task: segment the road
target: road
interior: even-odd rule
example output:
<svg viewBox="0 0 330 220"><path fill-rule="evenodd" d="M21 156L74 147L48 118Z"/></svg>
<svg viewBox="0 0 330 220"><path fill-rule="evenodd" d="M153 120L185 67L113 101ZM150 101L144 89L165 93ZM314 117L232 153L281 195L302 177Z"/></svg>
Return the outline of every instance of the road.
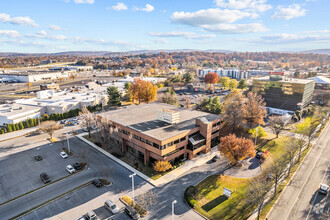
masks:
<svg viewBox="0 0 330 220"><path fill-rule="evenodd" d="M329 211L329 196L325 196L318 193L317 191L321 182L330 185L329 171L330 159L330 126L328 124L301 165L280 197L269 214L267 219L271 220L284 219L282 220L300 219L322 219L325 213Z"/></svg>

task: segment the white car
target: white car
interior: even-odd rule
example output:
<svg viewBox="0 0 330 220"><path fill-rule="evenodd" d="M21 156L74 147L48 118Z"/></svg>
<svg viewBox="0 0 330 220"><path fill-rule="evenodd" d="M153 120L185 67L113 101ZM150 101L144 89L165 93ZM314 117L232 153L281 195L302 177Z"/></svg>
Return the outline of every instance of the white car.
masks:
<svg viewBox="0 0 330 220"><path fill-rule="evenodd" d="M326 195L328 193L329 187L329 186L325 184L321 184L319 189L319 193L321 193Z"/></svg>
<svg viewBox="0 0 330 220"><path fill-rule="evenodd" d="M60 156L64 159L68 158L68 156L65 152L61 151L60 154Z"/></svg>
<svg viewBox="0 0 330 220"><path fill-rule="evenodd" d="M105 208L107 209L114 214L118 213L119 212L119 208L111 201L110 200L106 200L104 204Z"/></svg>
<svg viewBox="0 0 330 220"><path fill-rule="evenodd" d="M72 167L74 166L68 165L67 164L66 169L70 174L71 174L75 172L76 172L74 168Z"/></svg>

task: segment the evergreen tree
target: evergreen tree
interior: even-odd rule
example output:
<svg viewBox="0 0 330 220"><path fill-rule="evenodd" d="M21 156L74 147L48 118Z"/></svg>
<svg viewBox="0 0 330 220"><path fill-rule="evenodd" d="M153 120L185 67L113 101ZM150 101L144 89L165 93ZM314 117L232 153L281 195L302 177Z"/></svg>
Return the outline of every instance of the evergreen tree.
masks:
<svg viewBox="0 0 330 220"><path fill-rule="evenodd" d="M109 87L108 86L107 91L109 98L108 104L111 106L120 106L121 104L120 98L120 94L117 88L118 87Z"/></svg>
<svg viewBox="0 0 330 220"><path fill-rule="evenodd" d="M13 131L12 126L11 124L7 124L7 129L6 127L7 132L12 132Z"/></svg>
<svg viewBox="0 0 330 220"><path fill-rule="evenodd" d="M247 88L246 80L245 79L241 79L239 82L238 88L240 89L244 89Z"/></svg>
<svg viewBox="0 0 330 220"><path fill-rule="evenodd" d="M18 122L20 123L18 124L19 126L20 131L22 129L24 129L24 126L22 122Z"/></svg>

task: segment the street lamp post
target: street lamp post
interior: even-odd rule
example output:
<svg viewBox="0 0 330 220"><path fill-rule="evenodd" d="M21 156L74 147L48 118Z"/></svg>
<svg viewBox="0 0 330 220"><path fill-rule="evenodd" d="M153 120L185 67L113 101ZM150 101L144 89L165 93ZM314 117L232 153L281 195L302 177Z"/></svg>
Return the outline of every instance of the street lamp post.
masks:
<svg viewBox="0 0 330 220"><path fill-rule="evenodd" d="M256 127L255 141L255 147L256 145L258 132L258 127Z"/></svg>
<svg viewBox="0 0 330 220"><path fill-rule="evenodd" d="M69 141L68 136L68 132L66 132L67 142L69 154L71 152L70 149Z"/></svg>
<svg viewBox="0 0 330 220"><path fill-rule="evenodd" d="M172 203L172 220L174 220L174 204L178 203L177 202L175 199Z"/></svg>
<svg viewBox="0 0 330 220"><path fill-rule="evenodd" d="M135 202L134 196L135 198L134 193L134 176L137 174L135 173L132 174L128 176L131 178L132 178L132 187L133 199L132 197L133 201L133 204L132 204L134 207L134 200Z"/></svg>

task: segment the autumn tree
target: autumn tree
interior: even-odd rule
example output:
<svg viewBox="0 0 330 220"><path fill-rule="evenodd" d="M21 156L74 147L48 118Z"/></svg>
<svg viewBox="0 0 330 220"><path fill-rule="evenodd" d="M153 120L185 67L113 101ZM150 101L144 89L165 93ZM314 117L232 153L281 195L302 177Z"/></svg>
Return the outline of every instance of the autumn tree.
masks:
<svg viewBox="0 0 330 220"><path fill-rule="evenodd" d="M158 172L164 172L172 168L172 165L167 161L156 161L153 166L153 169Z"/></svg>
<svg viewBox="0 0 330 220"><path fill-rule="evenodd" d="M89 137L91 137L91 132L96 125L96 116L89 111L86 106L83 106L83 107L79 113L81 120L81 124L80 124L82 128L86 130L88 133Z"/></svg>
<svg viewBox="0 0 330 220"><path fill-rule="evenodd" d="M55 131L61 128L61 126L58 122L52 121L45 121L40 124L39 130L43 131L45 133L49 134L50 138L53 138L53 135Z"/></svg>
<svg viewBox="0 0 330 220"><path fill-rule="evenodd" d="M258 93L249 92L244 100L244 103L242 107L243 114L246 121L249 126L249 128L251 128L257 125L264 125L264 119L267 113L266 106L266 102L265 104L264 100L261 95L256 94Z"/></svg>
<svg viewBox="0 0 330 220"><path fill-rule="evenodd" d="M156 99L157 95L157 86L153 85L151 82L143 80L139 78L135 78L130 87L130 91L132 95L132 99L138 101L139 104L143 101L147 103L152 102Z"/></svg>
<svg viewBox="0 0 330 220"><path fill-rule="evenodd" d="M121 97L117 87L112 86L107 88L107 91L109 98L108 104L111 106L120 106L121 104L120 97Z"/></svg>
<svg viewBox="0 0 330 220"><path fill-rule="evenodd" d="M308 138L308 147L312 139L315 134L315 131L319 123L319 121L314 117L308 117L306 118L305 118L304 122L298 124L297 127L296 133L298 133L304 135Z"/></svg>
<svg viewBox="0 0 330 220"><path fill-rule="evenodd" d="M284 117L280 116L271 116L270 118L269 116L269 121L270 127L272 131L276 136L276 138L278 138L279 134L285 129L286 125L288 122Z"/></svg>
<svg viewBox="0 0 330 220"><path fill-rule="evenodd" d="M130 82L126 82L124 85L125 96L128 101L132 101L132 96L130 88L131 84Z"/></svg>
<svg viewBox="0 0 330 220"><path fill-rule="evenodd" d="M222 77L220 78L218 83L223 86L223 87L228 88L230 83L230 78L228 77Z"/></svg>
<svg viewBox="0 0 330 220"><path fill-rule="evenodd" d="M182 79L186 85L190 83L193 83L194 79L193 75L188 73L187 73L183 75L182 78Z"/></svg>
<svg viewBox="0 0 330 220"><path fill-rule="evenodd" d="M235 79L231 79L229 83L229 88L232 90L236 89L238 84L237 80Z"/></svg>
<svg viewBox="0 0 330 220"><path fill-rule="evenodd" d="M237 162L244 159L248 157L254 157L255 155L255 147L252 141L248 139L244 138L239 138L234 134L228 134L230 135L221 138L220 140L220 144L218 148L220 152L224 154L230 161L232 165L238 164L237 163Z"/></svg>
<svg viewBox="0 0 330 220"><path fill-rule="evenodd" d="M258 126L256 127L252 129L252 128L248 130L248 133L252 134L255 139L255 145L257 142L257 138L262 138L267 137L267 133L265 132L263 127L262 126Z"/></svg>
<svg viewBox="0 0 330 220"><path fill-rule="evenodd" d="M216 84L219 80L218 74L214 72L211 72L206 74L204 79L204 83L209 84Z"/></svg>
<svg viewBox="0 0 330 220"><path fill-rule="evenodd" d="M239 89L243 89L247 88L246 80L245 79L241 79L239 82L238 87Z"/></svg>
<svg viewBox="0 0 330 220"><path fill-rule="evenodd" d="M143 98L146 103L148 103L152 102L156 99L157 95L157 91L158 87L157 86L152 84L151 82L147 81L145 81L144 90L145 88L144 97L145 98Z"/></svg>
<svg viewBox="0 0 330 220"><path fill-rule="evenodd" d="M223 119L225 123L225 126L232 130L232 133L235 133L236 129L239 128L245 124L245 118L242 110L242 106L244 102L242 94L239 92L232 92L231 94L227 95L223 104L222 112L223 116Z"/></svg>

